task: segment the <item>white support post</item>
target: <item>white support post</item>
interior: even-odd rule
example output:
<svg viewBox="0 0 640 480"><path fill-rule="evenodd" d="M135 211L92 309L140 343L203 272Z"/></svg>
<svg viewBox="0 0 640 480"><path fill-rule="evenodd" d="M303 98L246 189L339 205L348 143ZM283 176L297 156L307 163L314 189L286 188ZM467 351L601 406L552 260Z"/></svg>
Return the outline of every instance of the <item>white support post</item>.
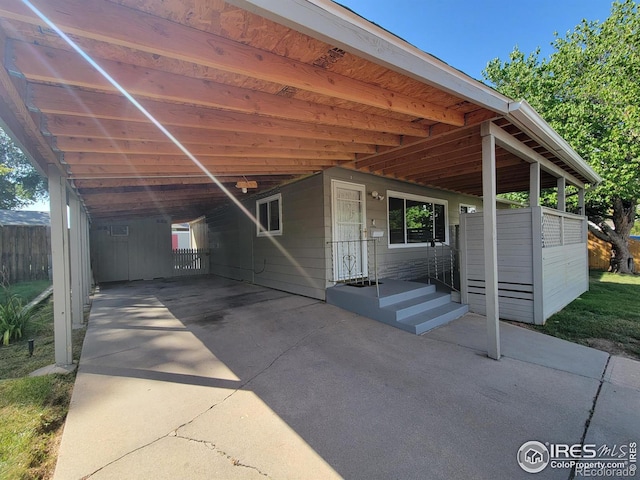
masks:
<svg viewBox="0 0 640 480"><path fill-rule="evenodd" d="M536 207L540 205L540 191L541 187L540 174L540 165L537 161L530 164L530 181L529 204L530 207Z"/></svg>
<svg viewBox="0 0 640 480"><path fill-rule="evenodd" d="M578 213L583 216L584 216L586 212L585 205L585 189L583 188L578 188L578 205L579 211Z"/></svg>
<svg viewBox="0 0 640 480"><path fill-rule="evenodd" d="M79 200L73 195L69 195L70 226L70 257L71 279L72 323L74 329L82 327L84 318L83 311L83 303L84 298L83 287L84 280L83 276L82 261L83 256L81 238L81 206Z"/></svg>
<svg viewBox="0 0 640 480"><path fill-rule="evenodd" d="M483 125L482 154L483 201L484 241L485 298L486 304L487 338L488 343L487 353L490 358L499 360L501 355L500 348L499 314L497 252L497 232L496 193L496 182L495 137L487 132L489 125Z"/></svg>
<svg viewBox="0 0 640 480"><path fill-rule="evenodd" d="M463 213L460 217L459 245L460 263L460 284L461 300L462 304L469 304L468 293L468 286L467 255L467 215Z"/></svg>
<svg viewBox="0 0 640 480"><path fill-rule="evenodd" d="M559 177L557 180L557 209L562 212L566 212L566 181L564 177Z"/></svg>
<svg viewBox="0 0 640 480"><path fill-rule="evenodd" d="M51 223L51 243L53 278L54 339L55 361L58 366L67 366L72 364L71 306L69 256L69 243L67 209L67 197L66 182L55 165L50 165L48 173Z"/></svg>
<svg viewBox="0 0 640 480"><path fill-rule="evenodd" d="M541 206L531 207L532 223L532 265L533 287L533 314L534 324L539 325L543 325L545 320L544 317L543 270L542 245L542 221L543 215Z"/></svg>
<svg viewBox="0 0 640 480"><path fill-rule="evenodd" d="M90 301L91 287L92 280L91 276L90 261L89 227L87 215L83 208L81 217L82 223L82 237L83 259L83 266L82 264L84 278L83 287L83 305L89 305Z"/></svg>

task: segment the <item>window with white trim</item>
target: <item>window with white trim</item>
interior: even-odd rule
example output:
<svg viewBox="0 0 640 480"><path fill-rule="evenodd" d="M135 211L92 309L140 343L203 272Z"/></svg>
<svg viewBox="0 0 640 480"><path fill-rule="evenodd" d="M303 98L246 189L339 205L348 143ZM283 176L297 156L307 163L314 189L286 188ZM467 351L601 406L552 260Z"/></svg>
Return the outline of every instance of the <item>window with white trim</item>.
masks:
<svg viewBox="0 0 640 480"><path fill-rule="evenodd" d="M433 240L446 243L448 239L447 230L448 201L397 192L387 191L388 205L389 247L406 247L430 244Z"/></svg>
<svg viewBox="0 0 640 480"><path fill-rule="evenodd" d="M460 204L460 212L461 214L468 213L476 213L477 210L475 205L464 204Z"/></svg>
<svg viewBox="0 0 640 480"><path fill-rule="evenodd" d="M257 236L269 236L282 235L282 198L280 192L278 194L258 200L256 202L256 217L258 222L257 229Z"/></svg>

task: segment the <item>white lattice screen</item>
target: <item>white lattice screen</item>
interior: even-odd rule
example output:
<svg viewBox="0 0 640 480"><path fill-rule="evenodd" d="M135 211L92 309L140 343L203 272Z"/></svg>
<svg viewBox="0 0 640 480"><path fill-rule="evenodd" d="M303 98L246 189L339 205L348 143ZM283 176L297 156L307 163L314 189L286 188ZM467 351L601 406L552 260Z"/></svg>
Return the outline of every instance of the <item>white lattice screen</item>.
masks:
<svg viewBox="0 0 640 480"><path fill-rule="evenodd" d="M565 218L564 223L564 245L582 243L584 242L583 229L584 221L577 219Z"/></svg>
<svg viewBox="0 0 640 480"><path fill-rule="evenodd" d="M545 213L542 218L542 247L553 247L562 245L561 218L558 216L552 215Z"/></svg>

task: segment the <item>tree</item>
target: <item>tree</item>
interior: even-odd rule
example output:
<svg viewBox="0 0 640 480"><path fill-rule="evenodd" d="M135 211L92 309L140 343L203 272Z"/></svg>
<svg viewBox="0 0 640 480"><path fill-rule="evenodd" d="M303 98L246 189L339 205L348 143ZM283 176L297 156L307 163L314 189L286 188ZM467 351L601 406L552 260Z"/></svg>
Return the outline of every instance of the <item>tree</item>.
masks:
<svg viewBox="0 0 640 480"><path fill-rule="evenodd" d="M640 15L637 4L631 0L613 2L610 18L602 22L584 20L563 38L556 35L552 44L554 51L548 58L540 59L539 49L527 56L516 47L505 62L495 59L489 62L482 75L499 91L513 98L527 100L576 150L604 180L598 187L587 190L586 202L590 232L611 244L615 253L615 262L620 272L627 273L633 268L628 243L630 233L635 221L640 193L640 72Z"/></svg>
<svg viewBox="0 0 640 480"><path fill-rule="evenodd" d="M1 128L0 131L0 209L16 209L47 197L46 182L33 167L24 154Z"/></svg>

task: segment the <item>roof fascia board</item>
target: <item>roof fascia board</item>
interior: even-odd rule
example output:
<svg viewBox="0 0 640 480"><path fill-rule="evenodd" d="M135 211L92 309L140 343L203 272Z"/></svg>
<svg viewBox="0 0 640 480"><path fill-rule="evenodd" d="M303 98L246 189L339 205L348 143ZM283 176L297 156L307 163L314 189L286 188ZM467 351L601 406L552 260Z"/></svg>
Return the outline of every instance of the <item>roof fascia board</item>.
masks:
<svg viewBox="0 0 640 480"><path fill-rule="evenodd" d="M300 32L340 48L395 71L465 99L475 104L502 114L508 114L510 99L469 76L415 47L330 0L240 0L225 0L233 5L294 29Z"/></svg>
<svg viewBox="0 0 640 480"><path fill-rule="evenodd" d="M507 117L515 124L533 138L552 151L562 160L567 164L579 172L593 184L599 184L603 180L571 146L524 100L519 102L512 102L509 106L509 113Z"/></svg>

